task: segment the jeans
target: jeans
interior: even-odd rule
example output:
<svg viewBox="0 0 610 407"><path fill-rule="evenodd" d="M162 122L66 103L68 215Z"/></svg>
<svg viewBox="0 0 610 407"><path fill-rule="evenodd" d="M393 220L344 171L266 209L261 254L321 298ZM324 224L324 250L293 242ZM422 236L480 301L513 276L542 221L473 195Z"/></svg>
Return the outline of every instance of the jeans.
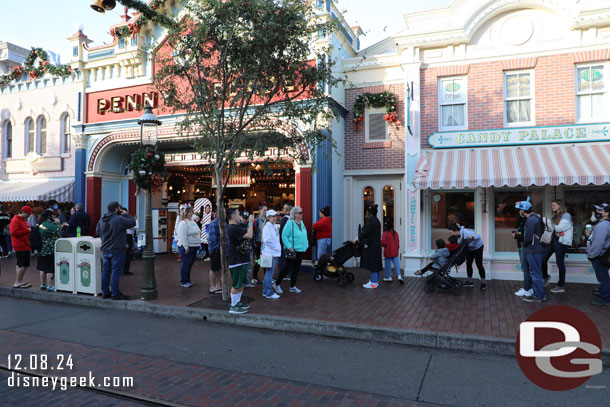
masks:
<svg viewBox="0 0 610 407"><path fill-rule="evenodd" d="M541 269L543 278L547 278L549 277L548 268L548 262L550 258L554 252L554 248L553 245L551 245L544 248L544 252L542 254L543 258L542 259Z"/></svg>
<svg viewBox="0 0 610 407"><path fill-rule="evenodd" d="M398 256L391 258L385 258L385 262L384 277L387 278L391 278L392 276L392 265L393 263L394 267L396 273L398 277L401 277L400 265Z"/></svg>
<svg viewBox="0 0 610 407"><path fill-rule="evenodd" d="M180 283L182 284L191 283L190 275L192 266L195 260L198 247L189 247L189 253L187 253L184 247L178 245L178 250L181 258L180 275Z"/></svg>
<svg viewBox="0 0 610 407"><path fill-rule="evenodd" d="M371 283L373 283L377 284L379 281L379 272L373 271L371 271L370 279Z"/></svg>
<svg viewBox="0 0 610 407"><path fill-rule="evenodd" d="M285 259L285 266L281 269L279 274L276 280L276 285L279 287L284 277L290 275L291 280L290 287L295 287L297 282L298 276L300 270L304 252L296 252L296 259Z"/></svg>
<svg viewBox="0 0 610 407"><path fill-rule="evenodd" d="M321 239L317 239L317 259L319 260L322 255L325 254L331 254L331 239L329 238L325 238Z"/></svg>
<svg viewBox="0 0 610 407"><path fill-rule="evenodd" d="M600 287L600 293L599 297L602 301L606 302L610 302L610 282L609 267L605 265L599 260L593 258L592 265L596 275L596 277L601 286Z"/></svg>
<svg viewBox="0 0 610 407"><path fill-rule="evenodd" d="M252 249L250 252L249 261L246 267L246 276L247 280L246 284L250 283L253 277L253 257L254 255Z"/></svg>
<svg viewBox="0 0 610 407"><path fill-rule="evenodd" d="M566 252L569 246L564 245L555 240L553 243L553 248L555 253L556 261L559 273L558 286L563 287L565 284L566 269L565 264L565 258Z"/></svg>
<svg viewBox="0 0 610 407"><path fill-rule="evenodd" d="M483 254L484 246L482 246L478 249L473 251L469 250L466 255L466 259L467 273L468 278L471 279L473 275L473 261L476 262L477 267L481 279L485 279L485 270L483 266Z"/></svg>
<svg viewBox="0 0 610 407"><path fill-rule="evenodd" d="M263 283L263 295L269 296L273 294L274 292L272 288L273 280L273 276L276 265L278 263L279 257L272 257L272 264L270 268L266 268L265 271Z"/></svg>
<svg viewBox="0 0 610 407"><path fill-rule="evenodd" d="M525 250L526 260L527 266L524 270L524 289L528 290L533 288L534 296L540 299L546 299L546 294L541 269L544 253L543 251L539 251Z"/></svg>
<svg viewBox="0 0 610 407"><path fill-rule="evenodd" d="M119 286L120 276L122 275L125 258L125 251L113 251L103 253L102 282L102 291L105 296L110 292L113 297L120 293Z"/></svg>

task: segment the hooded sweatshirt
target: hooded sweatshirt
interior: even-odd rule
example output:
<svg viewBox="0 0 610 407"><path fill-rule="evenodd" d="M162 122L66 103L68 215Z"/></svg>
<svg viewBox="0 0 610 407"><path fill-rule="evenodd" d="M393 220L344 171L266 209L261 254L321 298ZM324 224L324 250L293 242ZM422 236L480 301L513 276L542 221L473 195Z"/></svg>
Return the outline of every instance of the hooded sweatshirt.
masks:
<svg viewBox="0 0 610 407"><path fill-rule="evenodd" d="M596 258L604 254L606 250L610 247L610 221L600 221L593 229L592 233L590 237L587 242L587 258L591 260Z"/></svg>
<svg viewBox="0 0 610 407"><path fill-rule="evenodd" d="M443 248L438 249L431 255L430 259L434 260L434 267L440 270L443 266L445 266L449 260L450 256L450 254L449 250L445 247Z"/></svg>
<svg viewBox="0 0 610 407"><path fill-rule="evenodd" d="M136 221L128 214L122 216L115 213L106 213L97 225L96 233L100 237L102 242L101 249L103 253L109 252L122 251L126 249L126 230L132 228L136 225Z"/></svg>

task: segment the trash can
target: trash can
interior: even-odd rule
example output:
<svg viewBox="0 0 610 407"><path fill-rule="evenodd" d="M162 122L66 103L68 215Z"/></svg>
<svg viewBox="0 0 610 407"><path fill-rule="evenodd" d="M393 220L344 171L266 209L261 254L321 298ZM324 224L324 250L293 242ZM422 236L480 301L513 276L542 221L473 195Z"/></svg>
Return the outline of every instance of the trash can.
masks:
<svg viewBox="0 0 610 407"><path fill-rule="evenodd" d="M80 293L88 293L96 296L101 293L101 275L102 267L101 244L101 239L97 238L83 237L78 239L75 248L76 277L75 279L76 291Z"/></svg>
<svg viewBox="0 0 610 407"><path fill-rule="evenodd" d="M57 291L68 291L76 294L75 283L75 245L79 239L75 238L59 238L55 244L55 286Z"/></svg>

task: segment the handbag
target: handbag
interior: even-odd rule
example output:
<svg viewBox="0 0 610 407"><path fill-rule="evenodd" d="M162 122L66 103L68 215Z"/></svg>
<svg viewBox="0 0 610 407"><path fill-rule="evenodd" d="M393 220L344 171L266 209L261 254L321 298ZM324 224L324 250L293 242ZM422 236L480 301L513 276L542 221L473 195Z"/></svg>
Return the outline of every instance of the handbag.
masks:
<svg viewBox="0 0 610 407"><path fill-rule="evenodd" d="M273 257L274 256L268 255L261 255L260 260L260 267L264 268L268 268L272 267Z"/></svg>
<svg viewBox="0 0 610 407"><path fill-rule="evenodd" d="M290 226L292 226L292 244L293 250L285 249L284 252L284 257L289 260L297 259L296 258L296 251L294 251L294 223Z"/></svg>

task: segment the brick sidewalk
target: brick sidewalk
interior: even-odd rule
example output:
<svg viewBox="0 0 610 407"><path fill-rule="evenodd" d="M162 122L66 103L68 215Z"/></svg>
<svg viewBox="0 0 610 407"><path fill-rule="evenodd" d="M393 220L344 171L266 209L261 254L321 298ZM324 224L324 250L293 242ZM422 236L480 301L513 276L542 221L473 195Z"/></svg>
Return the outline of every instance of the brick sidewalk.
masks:
<svg viewBox="0 0 610 407"><path fill-rule="evenodd" d="M504 338L515 338L519 324L537 310L548 305L568 305L583 311L595 322L601 334L604 348L610 348L610 308L591 305L593 285L581 284L566 284L567 293L559 294L548 293L549 302L541 304L526 303L512 294L522 285L517 281L494 280L489 282L489 290L481 291L476 283L474 288L464 289L459 297L444 293L424 294L422 278L407 278L405 284L401 286L396 282L383 284L377 290L364 290L360 285L368 280L368 274L365 270L355 269L356 281L344 288L339 287L335 279L327 279L317 284L305 267L299 278L298 287L304 291L300 294L288 293L288 281L281 284L285 292L279 300L269 300L262 297L261 286L246 289L244 295L253 299L250 313L285 316L327 321L335 321L388 327ZM188 289L179 286L179 264L175 256L163 255L156 258L156 274L159 296L157 302L164 304L219 309L228 309L227 305L220 302L219 295L209 295L208 277L209 262L196 261L191 277L196 286ZM135 275L121 278L121 290L127 294L137 296L139 291L143 261L134 261L131 266ZM1 262L0 286L11 286L14 281L14 256ZM32 266L26 274L26 281L32 284L34 290L39 286L38 273ZM557 276L553 275L551 281L556 281Z"/></svg>
<svg viewBox="0 0 610 407"><path fill-rule="evenodd" d="M50 375L74 377L87 376L91 373L99 385L103 377L133 377L133 388L112 388L112 389L152 399L169 401L187 406L239 407L244 406L285 406L294 407L317 406L340 407L358 406L379 407L396 407L437 406L432 404L305 383L231 371L172 361L119 351L99 348L58 340L4 330L0 330L0 358L6 363L8 354L22 354L24 360L28 360L30 354L40 354L42 349L51 359L58 354L71 355L74 366L72 370L51 371L49 367L57 365L49 362L48 371L39 372ZM27 401L44 401L44 405L111 405L125 407L138 404L120 401L110 404L111 397L72 388L66 392L26 388L10 388L0 385L0 400L9 401L11 406L43 405L39 404L28 404ZM8 375L0 371L2 382ZM91 404L95 401L103 401L103 404ZM72 398L76 392L79 398Z"/></svg>

